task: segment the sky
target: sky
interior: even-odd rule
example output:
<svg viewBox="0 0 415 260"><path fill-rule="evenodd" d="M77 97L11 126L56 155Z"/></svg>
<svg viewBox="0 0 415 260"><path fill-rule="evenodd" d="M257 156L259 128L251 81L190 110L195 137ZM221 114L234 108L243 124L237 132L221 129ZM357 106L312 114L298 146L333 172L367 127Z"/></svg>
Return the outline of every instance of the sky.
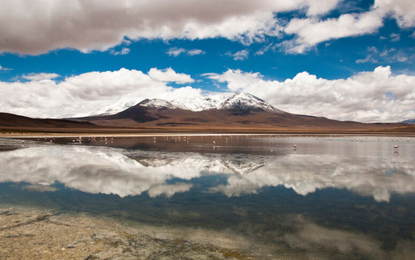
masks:
<svg viewBox="0 0 415 260"><path fill-rule="evenodd" d="M293 113L364 122L398 122L415 117L415 0L401 0L350 1L342 0L158 0L117 0L22 0L16 1L0 0L0 100L0 111L38 118L60 118L93 115L108 111L117 111L136 104L146 98L179 99L200 98L208 95L244 91L263 99L279 109Z"/></svg>

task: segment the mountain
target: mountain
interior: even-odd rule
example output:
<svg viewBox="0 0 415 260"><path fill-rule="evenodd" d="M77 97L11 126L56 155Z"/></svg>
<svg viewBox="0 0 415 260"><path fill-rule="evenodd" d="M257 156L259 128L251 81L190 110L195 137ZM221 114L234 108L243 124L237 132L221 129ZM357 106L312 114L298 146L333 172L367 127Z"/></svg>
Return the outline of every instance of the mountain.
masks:
<svg viewBox="0 0 415 260"><path fill-rule="evenodd" d="M223 110L246 111L244 112L265 110L283 113L283 111L277 109L265 101L248 93L239 92L231 96L225 95L214 95L202 98L201 97L185 98L177 100L168 101L160 99L145 99L136 105L156 109L177 109L188 110L196 112L213 109Z"/></svg>
<svg viewBox="0 0 415 260"><path fill-rule="evenodd" d="M415 119L410 119L412 120L406 120L401 123L414 124L415 124Z"/></svg>
<svg viewBox="0 0 415 260"><path fill-rule="evenodd" d="M222 110L229 110L242 112L249 113L249 111L271 111L283 113L283 111L278 110L270 104L263 100L251 94L242 92L238 92L230 96L228 95L214 95L203 98L189 98L180 100L176 100L171 102L177 108L194 111L200 111L213 109Z"/></svg>
<svg viewBox="0 0 415 260"><path fill-rule="evenodd" d="M70 120L60 119L36 119L17 115L6 113L0 113L0 129L6 129L19 127L24 128L48 128L52 129L65 128L87 128L96 127L95 125L88 122L79 122Z"/></svg>
<svg viewBox="0 0 415 260"><path fill-rule="evenodd" d="M136 104L131 104L130 102L124 103L116 103L108 107L100 109L96 114L99 115L113 115L121 112L135 105L139 105L151 108L161 108L189 110L195 112L213 109L240 109L244 110L244 108L270 110L277 111L277 109L263 100L250 94L241 92L236 94L228 93L217 95L210 95L206 97L186 97L174 100L150 99L146 99Z"/></svg>
<svg viewBox="0 0 415 260"><path fill-rule="evenodd" d="M196 112L206 110L214 109L218 109L219 107L229 96L228 94L225 94L221 95L212 95L205 97L190 97L182 98L178 100L170 100L170 102L178 108L185 110L190 110Z"/></svg>
<svg viewBox="0 0 415 260"><path fill-rule="evenodd" d="M213 109L222 110L232 110L243 111L247 112L251 110L266 110L278 112L282 112L263 100L259 98L248 93L240 92L232 95L212 95L207 97L201 98L200 97L194 98L188 98L177 100L169 101L176 107L185 110L190 110L196 112L200 111Z"/></svg>
<svg viewBox="0 0 415 260"><path fill-rule="evenodd" d="M178 100L146 99L117 113L109 114L103 114L81 118L61 119L35 119L8 114L0 114L0 129L9 131L13 129L42 131L47 127L49 132L53 131L80 132L112 132L117 133L126 132L133 133L138 131L155 132L170 132L174 131L187 132L201 132L205 133L214 132L224 133L228 132L271 133L275 132L310 133L326 133L365 132L369 131L382 132L415 132L415 126L402 123L384 123L370 124L348 121L340 121L319 117L293 114L279 110L265 101L248 93L236 93L194 98L186 98ZM111 111L119 111L115 103Z"/></svg>
<svg viewBox="0 0 415 260"><path fill-rule="evenodd" d="M286 113L277 109L265 101L255 96L248 93L238 92L231 96L225 95L214 95L202 98L188 98L177 100L167 101L159 99L146 99L137 104L136 106L146 107L154 109L178 109L187 110L195 112L206 111L211 109L236 111L248 113L251 111L268 111L280 113Z"/></svg>
<svg viewBox="0 0 415 260"><path fill-rule="evenodd" d="M176 129L190 131L249 131L253 132L260 131L283 131L294 130L298 131L331 130L342 131L349 130L356 131L364 129L369 130L378 130L403 127L408 126L405 124L368 124L356 122L331 120L323 117L317 117L293 114L279 110L265 101L248 93L239 92L232 95L227 94L218 96L211 96L203 98L188 98L180 100L173 100L169 101L158 99L147 99L140 102L134 106L113 115L82 118L77 120L86 121L103 126L157 129L167 129L163 131L170 131Z"/></svg>
<svg viewBox="0 0 415 260"><path fill-rule="evenodd" d="M224 100L218 107L218 109L225 110L242 111L246 112L253 111L270 111L280 113L285 113L282 111L277 109L268 103L261 99L248 93L236 93L236 94Z"/></svg>
<svg viewBox="0 0 415 260"><path fill-rule="evenodd" d="M159 99L145 99L139 103L140 106L145 107L159 109L176 109L177 107L168 101L163 100Z"/></svg>

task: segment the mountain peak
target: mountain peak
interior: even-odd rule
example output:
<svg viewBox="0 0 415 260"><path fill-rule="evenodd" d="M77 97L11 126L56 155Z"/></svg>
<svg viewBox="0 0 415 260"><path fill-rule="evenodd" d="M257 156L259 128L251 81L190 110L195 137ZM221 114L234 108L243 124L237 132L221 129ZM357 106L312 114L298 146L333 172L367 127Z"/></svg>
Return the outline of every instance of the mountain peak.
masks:
<svg viewBox="0 0 415 260"><path fill-rule="evenodd" d="M258 99L262 101L263 101L263 100L247 92L237 91L239 92L237 92L232 96L236 97L240 97L251 98Z"/></svg>
<svg viewBox="0 0 415 260"><path fill-rule="evenodd" d="M219 108L220 109L245 110L243 111L254 110L261 110L278 112L282 112L274 107L270 104L263 100L253 95L246 92L237 92L232 96L223 101Z"/></svg>
<svg viewBox="0 0 415 260"><path fill-rule="evenodd" d="M144 107L160 109L164 109L168 108L169 109L174 109L178 107L174 106L171 102L165 100L159 99L146 99L137 104Z"/></svg>

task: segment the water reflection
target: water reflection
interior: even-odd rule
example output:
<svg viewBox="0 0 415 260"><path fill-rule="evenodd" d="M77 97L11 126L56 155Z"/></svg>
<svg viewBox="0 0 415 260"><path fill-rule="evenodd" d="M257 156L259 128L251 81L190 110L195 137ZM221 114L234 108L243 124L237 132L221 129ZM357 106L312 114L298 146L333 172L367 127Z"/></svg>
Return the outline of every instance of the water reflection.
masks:
<svg viewBox="0 0 415 260"><path fill-rule="evenodd" d="M373 158L362 158L344 157L333 155L291 155L279 157L277 160L270 160L269 163L262 168L243 176L229 176L227 184L217 187L216 190L220 191L229 196L239 196L243 194L256 193L261 187L282 185L287 188L292 188L297 194L306 195L314 192L318 189L333 188L341 189L345 188L364 196L371 196L377 201L390 201L391 191L402 194L415 192L415 169L413 164L404 160L395 159L389 160Z"/></svg>
<svg viewBox="0 0 415 260"><path fill-rule="evenodd" d="M347 142L341 150L336 143L321 143L316 150L313 141L307 140L309 145L302 144L297 152L292 152L292 145L288 145L289 152L281 148L278 154L263 153L258 147L252 154L246 148L243 153L166 152L159 150L73 145L26 142L27 147L13 150L6 149L0 153L0 198L3 203L27 204L54 207L71 212L86 212L137 223L152 225L164 234L174 234L188 241L203 241L220 246L225 241L232 241L234 247L250 252L255 252L255 259L410 259L415 256L415 231L413 225L415 218L414 196L415 190L415 168L411 156L407 156L413 147L402 145L402 156L386 150L377 150L368 145L347 157L347 153L354 150Z"/></svg>
<svg viewBox="0 0 415 260"><path fill-rule="evenodd" d="M0 157L0 182L25 182L33 184L50 185L56 182L62 183L67 187L90 193L116 194L122 197L130 195L139 195L146 191L153 197L163 194L171 196L178 192L188 191L193 185L184 183L166 184L167 180L178 174L181 179L188 179L199 176L198 172L190 169L179 172L172 171L172 167L147 167L121 153L121 150L90 147L48 146L31 147L2 153Z"/></svg>
<svg viewBox="0 0 415 260"><path fill-rule="evenodd" d="M389 201L392 193L402 194L415 192L415 165L404 157L348 157L336 155L306 154L293 154L276 156L248 154L209 154L132 150L105 147L53 145L34 145L27 148L2 152L0 158L0 182L25 182L33 184L50 185L56 182L62 183L67 187L90 193L116 194L122 197L141 194L146 191L152 198L163 194L170 197L177 193L187 192L194 186L187 181L193 179L195 183L200 176L220 174L226 176L226 182L208 188L208 192L221 192L230 197L258 193L263 187L280 185L294 190L297 194L306 195L314 192L319 189L333 188L349 190L363 196L371 196L377 201Z"/></svg>

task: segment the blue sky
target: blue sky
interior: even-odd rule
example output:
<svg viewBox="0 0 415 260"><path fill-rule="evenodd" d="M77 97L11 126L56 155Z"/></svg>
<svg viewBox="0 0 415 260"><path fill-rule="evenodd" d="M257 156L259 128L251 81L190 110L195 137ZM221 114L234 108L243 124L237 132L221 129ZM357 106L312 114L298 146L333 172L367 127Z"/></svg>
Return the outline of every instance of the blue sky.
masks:
<svg viewBox="0 0 415 260"><path fill-rule="evenodd" d="M90 3L73 8L69 2L42 8L29 0L14 4L1 0L3 8L0 21L10 26L0 28L0 92L3 96L0 101L3 111L37 117L59 117L92 114L106 107L116 110L138 102L144 98L185 98L223 92L248 91L289 112L322 116L343 120L355 120L367 122L399 121L415 117L414 79L415 43L415 5L411 0L386 1L296 0L288 4L283 1L249 1L242 3L235 1L200 1L197 7L193 1L182 0L172 3L162 0L142 6L121 1L117 5L108 1L84 1ZM174 72L159 78L151 77L148 72L156 67L163 74L169 67ZM141 9L150 8L145 17L138 19ZM126 83L119 82L119 69L127 69L122 74ZM44 12L48 12L48 18L40 18ZM138 12L130 17L125 12ZM186 77L184 81L177 81L177 77ZM90 15L89 19L84 19L85 14ZM99 74L93 72L104 72L106 76Z"/></svg>

